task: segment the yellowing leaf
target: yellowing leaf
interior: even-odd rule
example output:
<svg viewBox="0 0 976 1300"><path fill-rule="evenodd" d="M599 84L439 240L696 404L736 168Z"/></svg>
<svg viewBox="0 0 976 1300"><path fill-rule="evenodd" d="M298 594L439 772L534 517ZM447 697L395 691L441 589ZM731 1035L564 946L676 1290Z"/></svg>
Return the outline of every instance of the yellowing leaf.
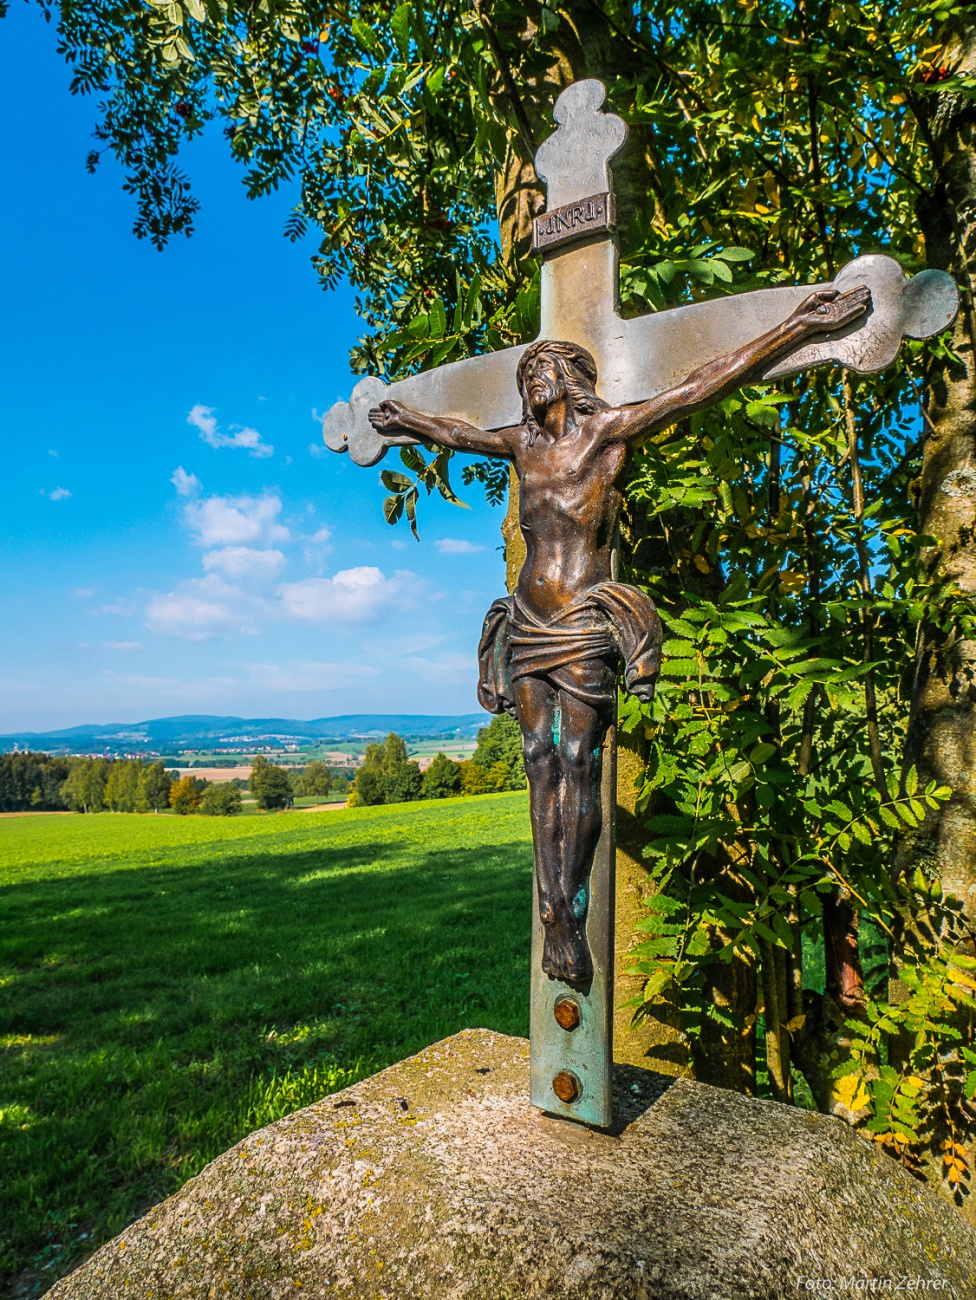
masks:
<svg viewBox="0 0 976 1300"><path fill-rule="evenodd" d="M851 1111L857 1112L870 1104L870 1096L860 1075L855 1073L834 1081L832 1090L834 1098Z"/></svg>
<svg viewBox="0 0 976 1300"><path fill-rule="evenodd" d="M784 570L780 575L779 579L780 585L783 589L789 592L796 592L802 590L806 584L806 578L803 574L790 570Z"/></svg>

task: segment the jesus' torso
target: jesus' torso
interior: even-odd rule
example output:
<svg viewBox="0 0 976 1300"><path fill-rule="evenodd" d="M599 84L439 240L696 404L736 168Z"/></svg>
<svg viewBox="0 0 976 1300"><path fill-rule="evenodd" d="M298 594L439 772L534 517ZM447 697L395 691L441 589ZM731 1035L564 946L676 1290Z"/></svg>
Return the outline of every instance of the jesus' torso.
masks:
<svg viewBox="0 0 976 1300"><path fill-rule="evenodd" d="M532 438L526 426L519 427L513 458L520 485L519 521L527 552L517 585L518 599L529 612L547 621L599 583L611 578L611 554L620 507L627 448L621 443L607 443L600 435L601 413L586 417L564 434L555 437L543 429Z"/></svg>

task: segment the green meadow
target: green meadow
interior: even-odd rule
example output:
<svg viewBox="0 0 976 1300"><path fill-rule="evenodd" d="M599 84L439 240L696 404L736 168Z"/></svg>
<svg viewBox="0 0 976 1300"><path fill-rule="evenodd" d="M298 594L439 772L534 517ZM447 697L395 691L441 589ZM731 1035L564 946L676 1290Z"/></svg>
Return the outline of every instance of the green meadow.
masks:
<svg viewBox="0 0 976 1300"><path fill-rule="evenodd" d="M527 1034L531 851L526 795L519 793L332 812L217 818L107 814L0 819L0 1295L37 1295L92 1250L250 1131L464 1027L481 1026Z"/></svg>

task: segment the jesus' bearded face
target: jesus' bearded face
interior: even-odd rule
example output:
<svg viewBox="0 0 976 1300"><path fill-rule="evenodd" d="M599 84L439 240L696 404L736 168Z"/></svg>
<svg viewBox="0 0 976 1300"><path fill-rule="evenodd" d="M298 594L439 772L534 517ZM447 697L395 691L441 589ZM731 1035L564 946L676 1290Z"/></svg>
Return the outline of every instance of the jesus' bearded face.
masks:
<svg viewBox="0 0 976 1300"><path fill-rule="evenodd" d="M562 370L554 358L542 353L535 357L527 368L524 380L527 396L534 413L543 416L550 405L566 394L566 385Z"/></svg>

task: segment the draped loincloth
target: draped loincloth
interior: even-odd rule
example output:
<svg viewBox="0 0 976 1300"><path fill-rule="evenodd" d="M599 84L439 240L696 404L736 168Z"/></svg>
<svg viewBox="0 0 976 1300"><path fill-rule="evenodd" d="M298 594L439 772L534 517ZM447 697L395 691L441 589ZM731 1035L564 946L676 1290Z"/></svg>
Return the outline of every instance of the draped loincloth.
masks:
<svg viewBox="0 0 976 1300"><path fill-rule="evenodd" d="M626 688L642 700L650 700L660 661L663 632L654 604L644 592L621 583L606 581L595 586L546 622L529 612L515 595L494 601L487 614L479 646L479 701L490 713L515 712L514 684L526 676L541 677L598 709L613 709L616 696L616 669L622 660Z"/></svg>

